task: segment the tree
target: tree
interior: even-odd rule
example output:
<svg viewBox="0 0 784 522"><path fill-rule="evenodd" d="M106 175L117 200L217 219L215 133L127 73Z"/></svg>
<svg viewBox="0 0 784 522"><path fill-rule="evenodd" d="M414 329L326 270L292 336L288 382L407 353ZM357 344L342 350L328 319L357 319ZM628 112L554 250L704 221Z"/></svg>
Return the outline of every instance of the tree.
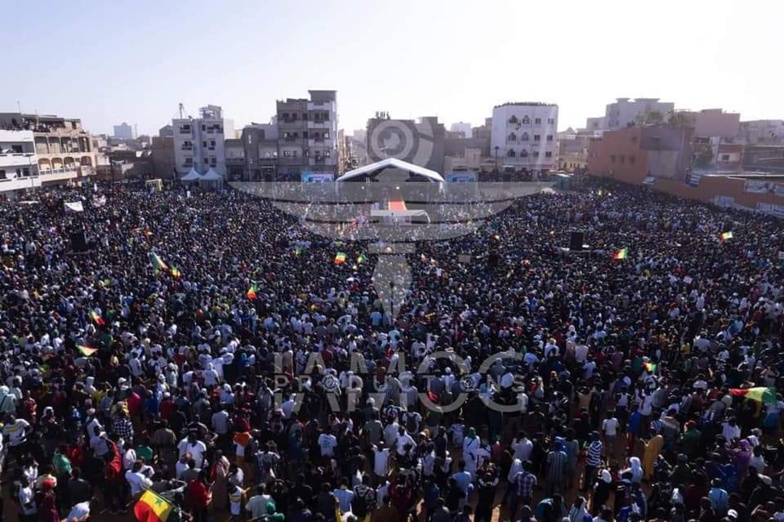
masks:
<svg viewBox="0 0 784 522"><path fill-rule="evenodd" d="M694 125L693 118L688 114L684 112L680 111L672 111L668 113L668 124L676 128L682 129L683 128L691 127Z"/></svg>
<svg viewBox="0 0 784 522"><path fill-rule="evenodd" d="M664 123L664 115L659 111L653 110L651 111L647 111L638 115L635 120L637 125L656 125Z"/></svg>

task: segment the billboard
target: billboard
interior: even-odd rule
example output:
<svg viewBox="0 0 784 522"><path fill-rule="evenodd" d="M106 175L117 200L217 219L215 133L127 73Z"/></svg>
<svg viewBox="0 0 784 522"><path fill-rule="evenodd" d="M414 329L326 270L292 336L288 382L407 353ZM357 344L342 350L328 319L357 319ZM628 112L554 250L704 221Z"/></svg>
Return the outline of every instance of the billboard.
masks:
<svg viewBox="0 0 784 522"><path fill-rule="evenodd" d="M304 183L329 183L334 181L334 175L330 173L301 173L301 181Z"/></svg>
<svg viewBox="0 0 784 522"><path fill-rule="evenodd" d="M445 178L447 182L462 183L478 183L478 173L474 171L467 171L465 172L451 172L446 174Z"/></svg>

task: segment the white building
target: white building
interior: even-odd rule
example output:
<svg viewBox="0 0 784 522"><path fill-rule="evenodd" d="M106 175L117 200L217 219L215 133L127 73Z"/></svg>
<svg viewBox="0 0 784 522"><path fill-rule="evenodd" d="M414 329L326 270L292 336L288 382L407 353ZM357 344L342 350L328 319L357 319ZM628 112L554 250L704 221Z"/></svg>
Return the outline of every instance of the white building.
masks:
<svg viewBox="0 0 784 522"><path fill-rule="evenodd" d="M233 121L222 117L222 107L211 105L200 109L200 118L175 118L172 122L174 141L175 169L180 176L185 176L193 167L203 175L211 168L225 178L227 171L225 157L225 138L235 138Z"/></svg>
<svg viewBox="0 0 784 522"><path fill-rule="evenodd" d="M0 130L0 194L7 194L31 188L40 187L41 182L38 173L38 156L35 151L35 145L33 132L29 130Z"/></svg>
<svg viewBox="0 0 784 522"><path fill-rule="evenodd" d="M740 136L745 144L754 145L779 145L784 144L784 120L755 120L740 123Z"/></svg>
<svg viewBox="0 0 784 522"><path fill-rule="evenodd" d="M122 124L113 126L113 137L123 139L129 140L134 138L133 126L132 126L124 122Z"/></svg>
<svg viewBox="0 0 784 522"><path fill-rule="evenodd" d="M617 98L615 103L607 104L604 122L605 129L593 129L589 128L589 130L616 130L625 128L636 123L637 118L645 113L656 112L660 113L665 121L667 120L667 115L674 110L674 103L666 102L660 102L658 98L638 98L633 100L628 98Z"/></svg>
<svg viewBox="0 0 784 522"><path fill-rule="evenodd" d="M463 137L467 139L472 138L472 126L470 123L462 122L451 123L450 132L459 133L463 132Z"/></svg>
<svg viewBox="0 0 784 522"><path fill-rule="evenodd" d="M557 128L558 122L558 106L554 104L536 103L508 103L494 107L492 119L490 153L496 158L499 165L511 166L518 170L522 169L537 171L554 170L558 164Z"/></svg>

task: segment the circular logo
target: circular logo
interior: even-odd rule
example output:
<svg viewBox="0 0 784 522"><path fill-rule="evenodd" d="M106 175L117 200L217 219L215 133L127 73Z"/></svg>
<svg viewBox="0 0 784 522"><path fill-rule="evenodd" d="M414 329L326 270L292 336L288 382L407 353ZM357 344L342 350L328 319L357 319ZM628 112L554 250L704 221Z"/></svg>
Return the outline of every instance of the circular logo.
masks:
<svg viewBox="0 0 784 522"><path fill-rule="evenodd" d="M460 385L461 389L464 393L469 392L474 390L475 386L473 378L470 376L465 376L460 379Z"/></svg>
<svg viewBox="0 0 784 522"><path fill-rule="evenodd" d="M374 155L380 158L388 158L392 157L403 160L409 158L416 144L416 140L415 133L405 122L397 120L384 120L374 128L368 141Z"/></svg>
<svg viewBox="0 0 784 522"><path fill-rule="evenodd" d="M340 381L334 376L328 373L322 380L322 385L326 391L330 392L334 392L338 390L340 386Z"/></svg>

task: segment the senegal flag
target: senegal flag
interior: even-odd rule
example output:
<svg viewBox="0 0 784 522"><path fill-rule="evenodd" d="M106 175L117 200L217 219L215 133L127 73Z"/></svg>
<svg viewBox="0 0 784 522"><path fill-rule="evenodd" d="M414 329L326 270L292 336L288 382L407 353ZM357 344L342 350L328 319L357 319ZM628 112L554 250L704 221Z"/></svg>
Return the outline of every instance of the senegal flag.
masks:
<svg viewBox="0 0 784 522"><path fill-rule="evenodd" d="M720 237L722 241L725 241L733 238L733 233L732 231L728 231L720 234Z"/></svg>
<svg viewBox="0 0 784 522"><path fill-rule="evenodd" d="M139 499L134 506L134 514L137 522L165 522L175 507L168 501L157 494L150 490L146 490Z"/></svg>
<svg viewBox="0 0 784 522"><path fill-rule="evenodd" d="M169 267L161 258L157 253L151 252L150 257L151 262L154 268L157 270L169 271Z"/></svg>
<svg viewBox="0 0 784 522"><path fill-rule="evenodd" d="M172 265L170 273L172 277L176 279L180 278L182 275L181 271L176 267L177 266Z"/></svg>
<svg viewBox="0 0 784 522"><path fill-rule="evenodd" d="M362 253L358 256L357 260L357 264L361 264L365 262L366 262L367 259L364 253Z"/></svg>
<svg viewBox="0 0 784 522"><path fill-rule="evenodd" d="M79 352L85 357L89 357L95 354L98 350L99 349L89 347L85 345L77 345L76 347Z"/></svg>
<svg viewBox="0 0 784 522"><path fill-rule="evenodd" d="M91 319L97 324L102 326L106 324L103 318L94 310L90 310L89 314Z"/></svg>
<svg viewBox="0 0 784 522"><path fill-rule="evenodd" d="M619 250L613 255L613 260L619 260L626 259L628 256L628 248L624 248Z"/></svg>
<svg viewBox="0 0 784 522"><path fill-rule="evenodd" d="M658 366L656 363L648 362L644 364L644 368L651 374L656 373Z"/></svg>
<svg viewBox="0 0 784 522"><path fill-rule="evenodd" d="M248 290L246 295L248 299L252 300L256 299L259 288L257 284L253 284Z"/></svg>
<svg viewBox="0 0 784 522"><path fill-rule="evenodd" d="M767 404L772 404L777 402L775 388L769 387L755 387L746 389L736 388L730 389L731 396L740 397Z"/></svg>
<svg viewBox="0 0 784 522"><path fill-rule="evenodd" d="M343 264L346 260L347 255L343 252L338 252L335 257L334 262L337 265Z"/></svg>

